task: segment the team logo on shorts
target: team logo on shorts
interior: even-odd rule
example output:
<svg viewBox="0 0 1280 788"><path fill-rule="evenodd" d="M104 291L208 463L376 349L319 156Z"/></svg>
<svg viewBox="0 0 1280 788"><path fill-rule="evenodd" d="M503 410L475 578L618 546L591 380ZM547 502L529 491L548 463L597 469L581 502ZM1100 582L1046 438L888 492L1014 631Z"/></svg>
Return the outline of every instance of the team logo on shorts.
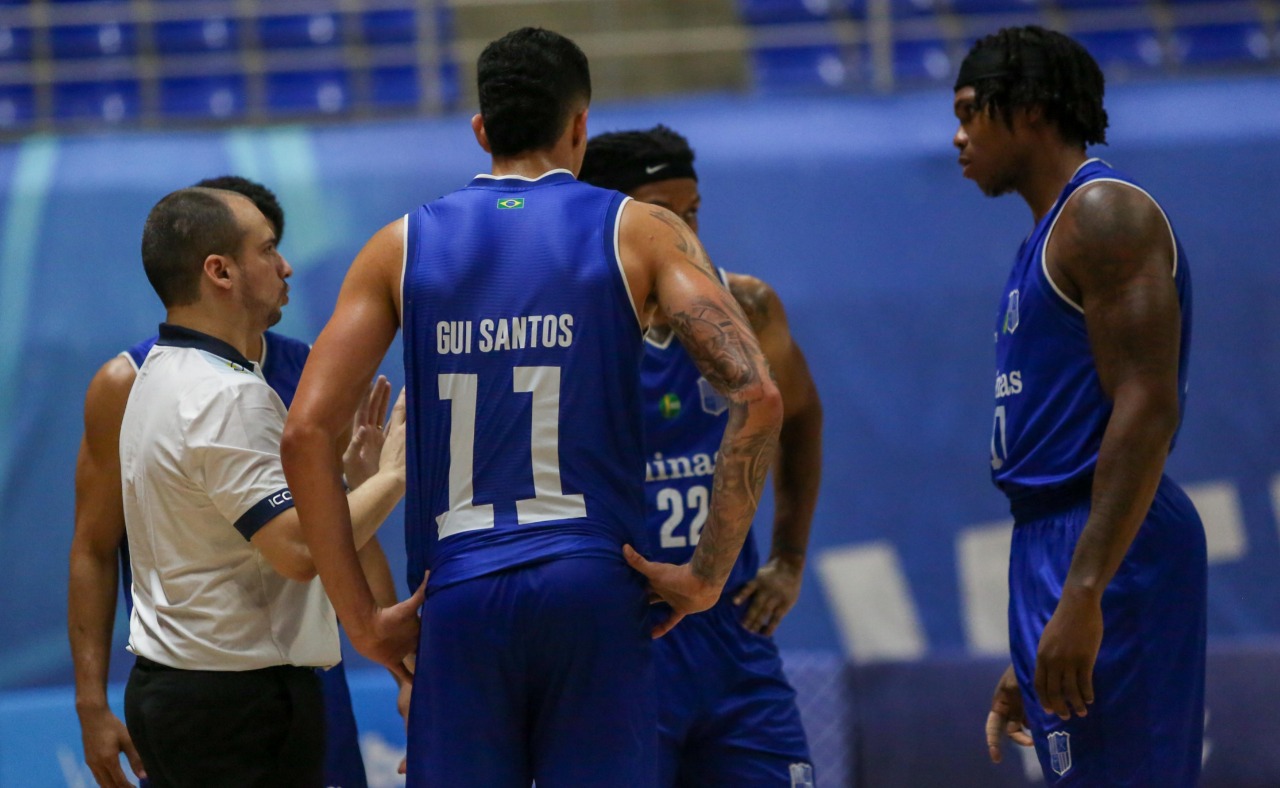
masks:
<svg viewBox="0 0 1280 788"><path fill-rule="evenodd" d="M714 388L705 378L699 378L698 383L702 408L705 413L716 417L727 411L729 405L728 400L721 395Z"/></svg>
<svg viewBox="0 0 1280 788"><path fill-rule="evenodd" d="M673 393L667 393L662 396L659 402L659 411L664 418L669 420L677 417L681 410L681 402L677 394Z"/></svg>
<svg viewBox="0 0 1280 788"><path fill-rule="evenodd" d="M1072 761L1070 747L1070 734L1063 732L1050 733L1047 737L1051 768L1057 775L1062 776L1072 767Z"/></svg>
<svg viewBox="0 0 1280 788"><path fill-rule="evenodd" d="M789 764L790 782L791 788L814 788L815 785L812 766L807 763L800 762Z"/></svg>
<svg viewBox="0 0 1280 788"><path fill-rule="evenodd" d="M1008 299L1008 304L1003 327L1003 333L1010 334L1014 333L1019 323L1019 311L1020 297L1019 290L1015 289L1010 292Z"/></svg>
<svg viewBox="0 0 1280 788"><path fill-rule="evenodd" d="M525 200L522 198L506 198L497 201L497 207L500 209L521 209L525 207Z"/></svg>

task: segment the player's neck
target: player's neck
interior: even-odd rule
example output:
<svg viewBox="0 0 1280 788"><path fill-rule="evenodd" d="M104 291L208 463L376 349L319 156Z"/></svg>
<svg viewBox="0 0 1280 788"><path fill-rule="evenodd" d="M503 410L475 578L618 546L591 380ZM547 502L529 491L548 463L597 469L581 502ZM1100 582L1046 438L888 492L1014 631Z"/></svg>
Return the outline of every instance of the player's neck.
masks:
<svg viewBox="0 0 1280 788"><path fill-rule="evenodd" d="M1062 191L1078 169L1088 159L1084 149L1072 147L1054 147L1046 150L1044 154L1034 158L1027 168L1025 177L1017 190L1027 203L1033 214L1036 223L1051 211Z"/></svg>
<svg viewBox="0 0 1280 788"><path fill-rule="evenodd" d="M497 177L512 176L518 176L530 179L536 179L553 170L560 169L570 169L571 162L566 157L556 156L554 150L549 150L530 153L515 157L502 158L494 157L492 167L492 174Z"/></svg>
<svg viewBox="0 0 1280 788"><path fill-rule="evenodd" d="M203 307L198 303L193 305L169 308L166 319L168 323L185 327L206 334L229 344L249 360L260 361L263 347L263 327L256 325L249 325L244 315L225 315Z"/></svg>

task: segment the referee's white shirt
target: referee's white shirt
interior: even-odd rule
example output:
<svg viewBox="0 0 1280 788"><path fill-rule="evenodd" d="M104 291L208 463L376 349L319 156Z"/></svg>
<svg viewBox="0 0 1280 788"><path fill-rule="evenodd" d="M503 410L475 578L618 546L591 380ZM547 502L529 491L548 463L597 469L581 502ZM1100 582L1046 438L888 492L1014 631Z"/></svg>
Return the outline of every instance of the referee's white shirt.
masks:
<svg viewBox="0 0 1280 788"><path fill-rule="evenodd" d="M125 519L132 567L134 607L130 622L129 650L158 663L180 669L238 671L281 665L332 666L341 659L335 615L318 578L304 583L283 578L248 540L262 527L293 504L278 454L286 409L254 364L225 342L191 329L163 323L157 343L140 368L127 403L119 437Z"/></svg>

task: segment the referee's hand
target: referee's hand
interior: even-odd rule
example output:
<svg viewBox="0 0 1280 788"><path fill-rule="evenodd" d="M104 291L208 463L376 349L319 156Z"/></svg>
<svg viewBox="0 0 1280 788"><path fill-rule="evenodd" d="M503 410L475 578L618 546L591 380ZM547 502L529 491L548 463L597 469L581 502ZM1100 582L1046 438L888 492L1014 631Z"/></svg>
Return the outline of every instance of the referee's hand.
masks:
<svg viewBox="0 0 1280 788"><path fill-rule="evenodd" d="M100 708L79 710L85 759L98 785L102 788L125 788L133 785L127 778L120 764L120 753L125 754L135 775L142 779L146 776L141 759L123 722L105 705Z"/></svg>

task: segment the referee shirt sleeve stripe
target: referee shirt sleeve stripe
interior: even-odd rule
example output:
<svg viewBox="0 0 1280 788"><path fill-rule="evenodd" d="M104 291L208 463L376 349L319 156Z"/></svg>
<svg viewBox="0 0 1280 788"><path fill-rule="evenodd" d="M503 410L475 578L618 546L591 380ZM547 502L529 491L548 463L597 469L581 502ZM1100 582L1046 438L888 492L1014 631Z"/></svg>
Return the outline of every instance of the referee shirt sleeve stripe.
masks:
<svg viewBox="0 0 1280 788"><path fill-rule="evenodd" d="M247 511L235 522L234 526L247 541L278 515L294 507L294 501L290 490L286 487L274 492L261 500Z"/></svg>

